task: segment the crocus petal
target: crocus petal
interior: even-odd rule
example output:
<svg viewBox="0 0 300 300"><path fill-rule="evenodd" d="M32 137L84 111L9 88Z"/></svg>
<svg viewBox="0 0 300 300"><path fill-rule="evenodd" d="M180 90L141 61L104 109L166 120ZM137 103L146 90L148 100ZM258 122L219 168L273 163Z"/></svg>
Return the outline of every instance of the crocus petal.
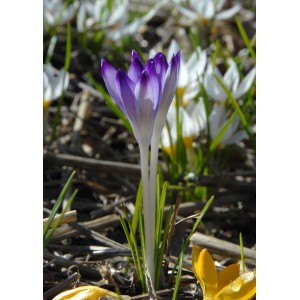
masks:
<svg viewBox="0 0 300 300"><path fill-rule="evenodd" d="M109 296L114 298L118 298L120 297L116 294L108 290L94 286L83 286L81 287L80 287L65 291L56 296L53 300L97 300L101 297L105 296Z"/></svg>
<svg viewBox="0 0 300 300"><path fill-rule="evenodd" d="M61 69L59 75L58 75L56 83L54 87L53 88L53 96L52 94L53 99L59 98L62 93L63 90L66 90L69 84L69 73L63 69Z"/></svg>
<svg viewBox="0 0 300 300"><path fill-rule="evenodd" d="M217 276L218 278L218 290L224 289L223 288L223 287L229 284L234 280L240 275L240 268L239 264L235 263L237 264L232 264L228 266L219 272Z"/></svg>
<svg viewBox="0 0 300 300"><path fill-rule="evenodd" d="M195 136L198 135L197 128L195 126L193 121L184 108L180 107L179 109L181 126L181 131L183 139L183 141L187 148L191 148L192 147L192 143L194 139Z"/></svg>
<svg viewBox="0 0 300 300"><path fill-rule="evenodd" d="M203 11L201 13L201 17L205 18L206 19L210 19L214 17L216 12L215 7L213 1L209 1L209 3L208 1L204 7Z"/></svg>
<svg viewBox="0 0 300 300"><path fill-rule="evenodd" d="M215 299L222 300L230 299L233 300L247 300L252 299L252 298L256 293L256 272L254 271L252 272L248 272L241 275L228 285L227 285L217 294Z"/></svg>
<svg viewBox="0 0 300 300"><path fill-rule="evenodd" d="M156 111L154 106L153 97L153 92L150 78L148 72L144 70L135 88L135 96L136 118L136 122L138 126L138 130L139 134L140 142L145 143L149 146L152 135L155 118Z"/></svg>
<svg viewBox="0 0 300 300"><path fill-rule="evenodd" d="M224 20L232 18L232 17L240 11L241 7L241 5L237 4L231 8L227 10L225 10L217 14L216 15L216 19L220 20Z"/></svg>
<svg viewBox="0 0 300 300"><path fill-rule="evenodd" d="M77 19L77 31L82 33L82 31L83 33L85 28L86 12L86 3L84 2L82 2L78 11L76 19Z"/></svg>
<svg viewBox="0 0 300 300"><path fill-rule="evenodd" d="M233 94L233 96L237 99L238 99L244 95L250 88L254 80L256 73L256 68L253 68L242 81L239 86L237 90Z"/></svg>
<svg viewBox="0 0 300 300"><path fill-rule="evenodd" d="M148 72L152 88L153 100L154 109L156 110L158 106L159 104L160 106L161 91L162 87L157 74L156 71L155 63L154 59L150 59L147 61L146 68L147 72Z"/></svg>
<svg viewBox="0 0 300 300"><path fill-rule="evenodd" d="M193 101L189 101L186 109L194 123L194 127L198 129L195 130L199 132L197 133L200 133L200 131L205 129L207 124L207 119L205 106L203 98L200 98L198 102L196 103Z"/></svg>
<svg viewBox="0 0 300 300"><path fill-rule="evenodd" d="M199 48L198 46L195 52L193 52L193 53L186 64L187 69L191 80L197 80L202 74L205 68L207 60L206 52L201 50L200 46Z"/></svg>
<svg viewBox="0 0 300 300"><path fill-rule="evenodd" d="M203 249L200 253L199 247L195 245L192 251L192 261L193 269L194 273L200 284L204 295L207 294L211 295L215 295L217 291L218 284L217 279L217 271L212 258L207 249Z"/></svg>
<svg viewBox="0 0 300 300"><path fill-rule="evenodd" d="M44 71L43 74L43 96L44 100L48 100L46 101L52 100L51 94L52 96L52 90L49 79L46 73Z"/></svg>
<svg viewBox="0 0 300 300"><path fill-rule="evenodd" d="M179 74L178 79L178 88L181 88L186 87L187 84L189 80L189 74L184 62L183 61L182 56L180 59L180 65L181 65ZM180 51L180 48L176 40L173 39L170 44L167 57L168 61L170 61L175 53L179 53L177 52Z"/></svg>
<svg viewBox="0 0 300 300"><path fill-rule="evenodd" d="M138 51L133 50L132 53L132 58L130 67L128 73L129 78L134 82L138 82L137 81L141 74L144 69L144 66L137 52Z"/></svg>
<svg viewBox="0 0 300 300"><path fill-rule="evenodd" d="M69 73L62 69L59 71L54 68L51 64L47 64L44 68L43 75L44 73L44 83L43 81L44 87L44 99L45 99L49 101L54 100L60 97L62 93L62 92L66 90L69 84Z"/></svg>
<svg viewBox="0 0 300 300"><path fill-rule="evenodd" d="M176 40L174 39L172 39L172 40L169 47L167 55L167 61L170 62L174 54L178 52L180 49L180 48Z"/></svg>
<svg viewBox="0 0 300 300"><path fill-rule="evenodd" d="M182 105L185 106L187 106L189 102L191 102L196 96L199 93L200 89L200 85L198 81L194 81L190 83L189 83L186 89L184 89L183 97L182 101Z"/></svg>
<svg viewBox="0 0 300 300"><path fill-rule="evenodd" d="M232 135L228 141L227 145L234 144L245 139L249 138L248 134L245 130L241 130Z"/></svg>
<svg viewBox="0 0 300 300"><path fill-rule="evenodd" d="M229 68L227 70L225 74L224 73L223 81L226 86L230 91L235 83L236 86L237 85L239 81L239 75L237 67L235 62L233 61L232 61Z"/></svg>
<svg viewBox="0 0 300 300"><path fill-rule="evenodd" d="M227 95L219 84L214 75L214 74L218 76L218 77L222 79L222 76L220 72L217 67L213 68L212 64L209 64L206 71L204 78L204 86L205 90L209 97L211 97L213 100L223 102L227 99Z"/></svg>
<svg viewBox="0 0 300 300"><path fill-rule="evenodd" d="M210 131L210 135L212 139L215 139L219 132L225 120L226 120L226 116L225 105L216 103L217 104L214 104L213 108L209 117L209 121L210 127L209 126Z"/></svg>
<svg viewBox="0 0 300 300"><path fill-rule="evenodd" d="M157 113L156 121L155 126L155 130L160 131L161 131L163 127L165 124L167 113L174 96L178 79L179 70L180 64L180 51L178 51L178 53L172 58L166 73L165 78L162 89L161 103Z"/></svg>
<svg viewBox="0 0 300 300"><path fill-rule="evenodd" d="M134 128L136 124L135 106L134 85L134 84L128 76L123 70L118 70L115 77L116 85L116 91L119 99L121 99L121 102L124 106L124 111L126 115L127 115L133 126Z"/></svg>
<svg viewBox="0 0 300 300"><path fill-rule="evenodd" d="M168 64L166 59L164 55L160 52L157 52L153 58L155 62L155 66L157 77L158 75L159 82L162 82L168 68Z"/></svg>
<svg viewBox="0 0 300 300"><path fill-rule="evenodd" d="M120 98L118 93L116 89L116 76L117 72L114 68L114 67L109 64L105 59L101 59L101 69L103 78L108 91L110 95L115 102L124 114L127 115L127 114L122 98Z"/></svg>

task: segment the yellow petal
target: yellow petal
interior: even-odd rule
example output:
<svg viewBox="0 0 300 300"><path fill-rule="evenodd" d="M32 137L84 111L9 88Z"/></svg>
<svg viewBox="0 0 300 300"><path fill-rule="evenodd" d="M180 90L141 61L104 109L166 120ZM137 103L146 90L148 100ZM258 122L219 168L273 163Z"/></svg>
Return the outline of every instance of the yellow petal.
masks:
<svg viewBox="0 0 300 300"><path fill-rule="evenodd" d="M210 254L207 249L203 249L200 253L199 247L195 245L192 251L192 261L194 273L200 284L204 295L215 295L217 291L217 271L212 258Z"/></svg>
<svg viewBox="0 0 300 300"><path fill-rule="evenodd" d="M110 296L118 299L118 295L112 292L105 289L100 288L96 286L83 286L74 289L65 291L56 296L53 300L98 300L99 297L106 296Z"/></svg>
<svg viewBox="0 0 300 300"><path fill-rule="evenodd" d="M217 276L218 278L218 290L220 291L224 286L229 284L238 277L239 277L240 272L240 268L239 264L232 264L230 265L219 272Z"/></svg>
<svg viewBox="0 0 300 300"><path fill-rule="evenodd" d="M248 272L241 275L228 285L223 288L216 296L216 300L248 300L252 298L256 293L256 272L254 271L252 272Z"/></svg>

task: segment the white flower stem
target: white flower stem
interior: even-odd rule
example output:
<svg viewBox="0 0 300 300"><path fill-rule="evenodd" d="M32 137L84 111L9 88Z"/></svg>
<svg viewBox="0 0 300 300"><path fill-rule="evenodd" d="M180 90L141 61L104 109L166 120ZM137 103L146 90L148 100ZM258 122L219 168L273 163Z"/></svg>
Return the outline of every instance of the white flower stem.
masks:
<svg viewBox="0 0 300 300"><path fill-rule="evenodd" d="M154 130L153 135L151 141L151 149L150 170L150 176L149 185L150 189L149 194L149 200L151 205L150 208L150 221L152 225L153 223L154 243L154 249L155 257L156 257L158 249L155 249L156 245L155 228L156 220L155 218L157 214L156 199L156 182L157 172L158 154L159 148L160 134L157 134L157 131ZM154 285L155 285L155 281L152 281Z"/></svg>
<svg viewBox="0 0 300 300"><path fill-rule="evenodd" d="M143 208L144 224L145 242L146 252L145 250L146 261L146 265L148 268L150 274L151 280L154 284L155 280L155 274L154 253L154 230L155 222L152 222L154 216L152 216L153 212L152 204L154 204L150 202L149 195L149 181L148 158L148 145L144 145L140 144L141 169L142 182L143 198Z"/></svg>

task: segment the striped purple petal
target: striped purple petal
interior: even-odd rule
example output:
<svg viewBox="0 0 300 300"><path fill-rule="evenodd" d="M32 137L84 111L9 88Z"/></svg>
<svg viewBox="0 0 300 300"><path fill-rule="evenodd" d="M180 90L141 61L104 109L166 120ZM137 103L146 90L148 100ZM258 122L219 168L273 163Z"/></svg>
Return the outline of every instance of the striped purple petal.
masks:
<svg viewBox="0 0 300 300"><path fill-rule="evenodd" d="M117 70L115 79L116 85L116 89L118 97L121 99L123 104L124 104L125 109L125 113L131 122L135 123L135 101L134 88L134 84L130 78L128 76L123 70Z"/></svg>
<svg viewBox="0 0 300 300"><path fill-rule="evenodd" d="M176 55L172 57L171 61L169 65L162 84L163 86L162 94L161 99L161 103L157 113L156 122L155 127L156 125L156 130L162 130L162 129L165 124L167 113L172 101L174 97L175 92L178 80L179 69L180 65L180 51L178 51Z"/></svg>
<svg viewBox="0 0 300 300"><path fill-rule="evenodd" d="M132 52L132 58L130 67L128 73L129 78L134 82L137 82L141 74L144 69L144 66L138 54L134 49Z"/></svg>
<svg viewBox="0 0 300 300"><path fill-rule="evenodd" d="M154 60L155 59L149 59L146 64L146 69L149 75L152 88L154 109L155 108L156 110L157 108L160 104L161 92L161 83L156 72L156 64Z"/></svg>
<svg viewBox="0 0 300 300"><path fill-rule="evenodd" d="M101 59L101 69L103 78L108 91L111 96L115 102L122 111L123 113L127 115L126 110L126 109L123 103L122 98L120 98L116 89L115 81L117 72L114 68L114 67L109 64L105 59Z"/></svg>
<svg viewBox="0 0 300 300"><path fill-rule="evenodd" d="M166 72L168 67L168 64L166 59L164 55L160 52L159 52L154 56L153 60L155 61L156 74L157 73L159 81L162 82L164 77L165 77Z"/></svg>
<svg viewBox="0 0 300 300"><path fill-rule="evenodd" d="M147 71L145 69L141 75L136 85L135 90L135 97L136 117L136 121L138 125L139 137L141 141L149 144L152 135L154 122L155 121L156 109L154 108L153 95L153 88L151 83L151 79Z"/></svg>

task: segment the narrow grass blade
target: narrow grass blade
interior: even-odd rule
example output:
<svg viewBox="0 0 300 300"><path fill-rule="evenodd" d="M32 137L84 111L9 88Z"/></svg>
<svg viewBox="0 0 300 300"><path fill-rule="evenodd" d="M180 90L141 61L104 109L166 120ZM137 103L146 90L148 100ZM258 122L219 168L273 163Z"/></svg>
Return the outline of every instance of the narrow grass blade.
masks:
<svg viewBox="0 0 300 300"><path fill-rule="evenodd" d="M76 189L71 196L67 202L67 203L65 207L57 220L54 224L49 233L50 234L47 234L45 239L44 240L43 247L46 248L53 235L55 231L59 225L61 220L63 219L64 215L68 210L74 200L76 195L77 195L78 191L77 189Z"/></svg>
<svg viewBox="0 0 300 300"><path fill-rule="evenodd" d="M144 290L145 284L145 279L143 269L141 265L141 262L139 253L137 243L135 236L134 232L133 234L133 229L127 213L126 214L126 210L124 210L125 215L127 223L129 230L127 228L127 231L129 235L126 234L127 239L130 245L130 248L132 248L132 251L130 252L134 253L135 260L135 264L136 270L138 274L138 277L143 288ZM140 224L140 219L139 222ZM129 237L129 241L128 239Z"/></svg>
<svg viewBox="0 0 300 300"><path fill-rule="evenodd" d="M225 124L223 126L220 131L219 131L217 135L210 145L209 151L212 152L215 150L219 143L222 137L225 133L227 130L229 126L237 115L237 111L235 111Z"/></svg>
<svg viewBox="0 0 300 300"><path fill-rule="evenodd" d="M185 249L184 250L184 245L182 245L182 249L179 258L178 268L176 280L173 294L172 299L172 300L176 300L179 288L181 278L183 262L184 255Z"/></svg>
<svg viewBox="0 0 300 300"><path fill-rule="evenodd" d="M159 285L161 270L162 265L164 254L165 256L165 252L168 236L168 231L169 233L171 219L173 212L173 207L172 205L169 211L165 222L164 233L162 238L160 250L157 257L158 257L156 267L156 277L155 275L156 280L155 285L154 284L156 291L159 287Z"/></svg>
<svg viewBox="0 0 300 300"><path fill-rule="evenodd" d="M140 181L136 198L135 204L135 208L133 216L132 223L133 234L135 235L137 227L139 220L139 211L142 211L142 182Z"/></svg>
<svg viewBox="0 0 300 300"><path fill-rule="evenodd" d="M242 38L245 43L245 44L251 55L255 62L256 60L256 54L247 35L238 16L236 14L235 18L238 28Z"/></svg>
<svg viewBox="0 0 300 300"><path fill-rule="evenodd" d="M213 200L214 200L214 196L212 196L207 202L201 212L199 217L195 223L194 224L192 229L185 242L183 246L183 253L185 252L190 242L192 236L196 230L198 226L205 214L207 210L210 206ZM174 276L174 273L179 263L180 258L179 256L177 260L175 263L171 274L169 278L168 279L167 286L170 287L170 285Z"/></svg>
<svg viewBox="0 0 300 300"><path fill-rule="evenodd" d="M159 246L161 238L162 227L164 214L164 210L166 195L169 184L168 182L165 182L162 189L161 195L158 201L157 202L156 222L155 231L155 256L156 258L159 252Z"/></svg>
<svg viewBox="0 0 300 300"><path fill-rule="evenodd" d="M244 256L244 252L243 241L242 234L240 231L239 237L240 243L241 253L241 257L242 269L244 273L246 271L245 260Z"/></svg>
<svg viewBox="0 0 300 300"><path fill-rule="evenodd" d="M140 262L139 257L137 254L135 246L134 246L130 236L130 228L129 230L125 222L125 221L121 215L120 217L120 221L122 226L128 243L132 256L135 268L137 272L138 279L142 285L143 280L141 277L140 266Z"/></svg>
<svg viewBox="0 0 300 300"><path fill-rule="evenodd" d="M67 192L76 173L76 171L73 171L65 185L60 194L52 210L48 219L48 221L45 225L43 229L43 237L45 240L46 236L46 235L55 216L64 199Z"/></svg>
<svg viewBox="0 0 300 300"><path fill-rule="evenodd" d="M145 250L146 250L145 242L143 217L142 211L140 209L139 214L139 229L141 248L142 259L143 265L143 269L142 271L146 269L146 254ZM145 293L146 291L146 287L145 283L146 283L145 273L143 271L141 275L142 279L142 289Z"/></svg>

